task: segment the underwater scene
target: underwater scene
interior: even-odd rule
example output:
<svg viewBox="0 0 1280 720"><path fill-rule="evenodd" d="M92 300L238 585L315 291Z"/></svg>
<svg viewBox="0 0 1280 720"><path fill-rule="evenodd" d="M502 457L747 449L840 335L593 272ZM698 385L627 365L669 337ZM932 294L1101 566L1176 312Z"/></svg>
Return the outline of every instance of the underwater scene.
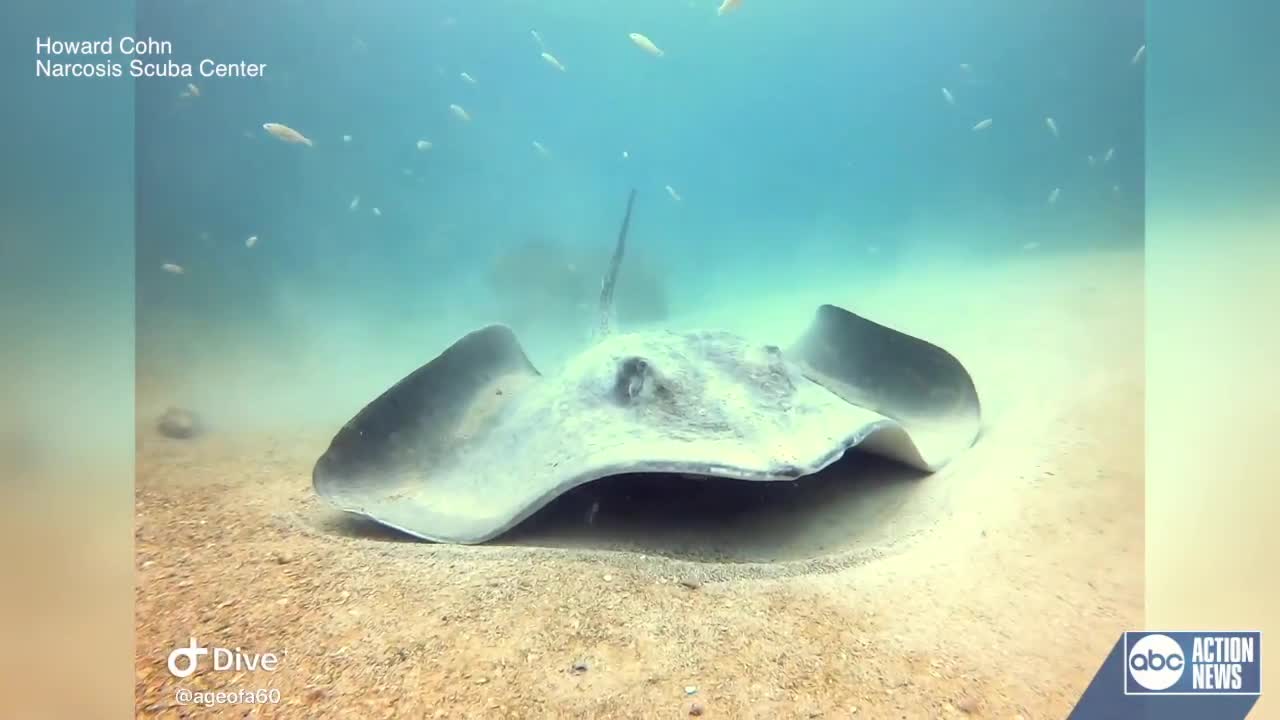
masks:
<svg viewBox="0 0 1280 720"><path fill-rule="evenodd" d="M1137 2L834 2L749 0L349 2L334 0L221 3L139 2L136 25L112 29L113 36L156 40L149 52L116 59L146 67L135 87L137 705L140 716L187 717L173 690L270 689L261 717L742 718L1065 717L1120 630L1141 626L1143 535L1144 4ZM190 640L279 659L279 666L174 673L165 658Z"/></svg>

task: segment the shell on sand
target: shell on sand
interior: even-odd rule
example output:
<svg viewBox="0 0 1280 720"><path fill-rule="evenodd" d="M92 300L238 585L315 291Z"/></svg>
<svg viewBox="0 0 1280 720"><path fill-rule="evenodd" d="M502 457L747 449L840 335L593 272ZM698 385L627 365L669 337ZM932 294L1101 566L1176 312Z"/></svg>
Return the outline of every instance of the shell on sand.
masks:
<svg viewBox="0 0 1280 720"><path fill-rule="evenodd" d="M170 407L160 417L157 422L157 431L163 436L175 439L189 439L200 432L200 423L198 417L191 411L182 408Z"/></svg>

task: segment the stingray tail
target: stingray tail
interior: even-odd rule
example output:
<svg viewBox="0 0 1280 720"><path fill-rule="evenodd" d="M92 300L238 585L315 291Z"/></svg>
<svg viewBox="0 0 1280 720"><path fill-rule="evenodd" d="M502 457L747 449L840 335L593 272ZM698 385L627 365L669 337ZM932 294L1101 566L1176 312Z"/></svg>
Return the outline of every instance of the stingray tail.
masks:
<svg viewBox="0 0 1280 720"><path fill-rule="evenodd" d="M636 193L634 187L629 194L625 213L613 255L607 272L602 280L600 302L600 311L601 319L598 333L601 337L609 333L613 311L613 297L620 266L625 252L626 240Z"/></svg>

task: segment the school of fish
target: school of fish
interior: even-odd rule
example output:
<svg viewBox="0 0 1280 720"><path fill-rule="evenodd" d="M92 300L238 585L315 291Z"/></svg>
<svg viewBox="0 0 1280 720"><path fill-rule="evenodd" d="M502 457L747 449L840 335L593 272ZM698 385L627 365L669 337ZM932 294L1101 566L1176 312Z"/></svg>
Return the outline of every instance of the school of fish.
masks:
<svg viewBox="0 0 1280 720"><path fill-rule="evenodd" d="M283 143L314 148L316 143L300 131L284 123L266 122L261 127L270 136ZM551 50L539 30L529 30L543 62L561 73L567 72L566 66ZM653 40L641 32L631 32L626 35L634 46L653 58L665 58L666 52ZM1089 167L1109 164L1115 155L1115 147L1110 147L1100 157L1090 153L1086 157ZM726 16L742 8L742 0L722 0L716 9L716 16ZM471 114L458 103L448 104L448 111L459 121L469 124L472 120ZM187 83L180 94L181 98L200 98L204 93L195 83ZM1044 116L1044 125L1055 140L1062 137L1057 121L1051 116ZM976 121L971 128L974 133L992 129L995 118L987 117ZM187 272L182 265L167 261L160 266L166 273L181 275ZM954 107L958 104L956 94L947 86L939 89L946 104ZM1145 58L1146 44L1139 46L1130 59L1130 65L1139 65ZM548 159L553 156L545 145L536 139L531 144L537 154ZM1054 187L1049 191L1047 203L1051 206L1058 202L1062 191L1060 187ZM684 198L668 183L663 189L673 201L682 202ZM479 83L469 72L463 71L457 76L467 85L475 86ZM959 63L959 69L966 78L974 78L974 69L970 63ZM418 151L425 152L434 148L431 141L420 139L414 144ZM245 248L252 248L258 243L258 235L251 235L244 242ZM360 195L355 195L349 203L349 210L354 211L360 206ZM353 136L345 133L341 138L344 144L353 143ZM370 210L374 216L381 216L381 209L374 207ZM630 157L628 151L624 150L620 154L623 161ZM1119 185L1113 185L1113 192L1119 193ZM437 66L437 74L443 70Z"/></svg>
<svg viewBox="0 0 1280 720"><path fill-rule="evenodd" d="M1108 165L1115 155L1115 147L1107 149L1100 159L1096 154L1088 154L1086 158L1087 164L1092 168ZM1062 136L1057 121L1051 116L1044 116L1044 126L1055 140L1060 140ZM994 119L989 117L977 121L969 128L974 132L981 132L991 129L994 124ZM1146 54L1146 45L1141 45L1130 59L1130 65L1137 65L1141 63ZM948 87L941 87L941 94L945 102L951 106L955 106L957 102L955 95ZM1052 206L1057 204L1062 192L1061 187L1053 187L1048 194L1048 205ZM959 68L964 76L972 78L974 73L972 65L965 63L960 63ZM1118 194L1120 189L1118 185L1114 185L1112 189L1114 194Z"/></svg>

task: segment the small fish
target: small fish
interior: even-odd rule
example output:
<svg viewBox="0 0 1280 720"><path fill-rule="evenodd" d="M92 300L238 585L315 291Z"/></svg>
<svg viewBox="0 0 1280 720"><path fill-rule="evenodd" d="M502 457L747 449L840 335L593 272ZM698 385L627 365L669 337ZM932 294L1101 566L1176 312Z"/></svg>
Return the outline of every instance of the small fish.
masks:
<svg viewBox="0 0 1280 720"><path fill-rule="evenodd" d="M962 63L958 66L963 72L967 73L971 73L972 71L971 65L967 63Z"/></svg>
<svg viewBox="0 0 1280 720"><path fill-rule="evenodd" d="M545 51L543 51L540 56L549 64L556 69L562 72L566 71L565 67L556 57Z"/></svg>
<svg viewBox="0 0 1280 720"><path fill-rule="evenodd" d="M360 201L360 195L354 196L349 205L349 211L353 211L357 209L359 205Z"/></svg>
<svg viewBox="0 0 1280 720"><path fill-rule="evenodd" d="M530 33L533 38L537 43L540 49L544 51L546 50L546 46L540 33L536 30L531 30Z"/></svg>
<svg viewBox="0 0 1280 720"><path fill-rule="evenodd" d="M1146 49L1146 45L1144 44L1137 49L1131 60L1131 65L1136 65L1141 62L1145 55Z"/></svg>
<svg viewBox="0 0 1280 720"><path fill-rule="evenodd" d="M163 271L171 274L180 275L186 273L183 267L177 264L171 263L164 263L161 267Z"/></svg>
<svg viewBox="0 0 1280 720"><path fill-rule="evenodd" d="M1096 159L1094 155L1088 155L1087 160L1090 167L1096 167Z"/></svg>
<svg viewBox="0 0 1280 720"><path fill-rule="evenodd" d="M196 84L192 83L188 83L186 87L189 94L194 97L201 97L201 92L199 88Z"/></svg>
<svg viewBox="0 0 1280 720"><path fill-rule="evenodd" d="M723 1L717 10L717 15L723 16L738 9L741 4L741 0L723 0Z"/></svg>
<svg viewBox="0 0 1280 720"><path fill-rule="evenodd" d="M624 160L629 159L629 152L625 150L621 153L622 160L623 158Z"/></svg>
<svg viewBox="0 0 1280 720"><path fill-rule="evenodd" d="M1108 149L1104 155L1102 162L1105 164L1109 163L1114 157L1115 151L1114 147Z"/></svg>
<svg viewBox="0 0 1280 720"><path fill-rule="evenodd" d="M375 208L372 208L372 213L376 216L380 217L382 214L381 210L377 207L373 207Z"/></svg>
<svg viewBox="0 0 1280 720"><path fill-rule="evenodd" d="M1121 191L1121 189L1119 185L1113 185L1112 188L1112 193L1118 195Z"/></svg>
<svg viewBox="0 0 1280 720"><path fill-rule="evenodd" d="M948 104L955 105L955 99L952 93L945 87L941 88L941 92L945 100Z"/></svg>
<svg viewBox="0 0 1280 720"><path fill-rule="evenodd" d="M993 119L989 118L981 121L975 124L972 129L974 131L982 131L987 129L991 127L993 123Z"/></svg>
<svg viewBox="0 0 1280 720"><path fill-rule="evenodd" d="M416 142L416 146L417 150L422 151L428 151L432 149L433 145L431 142L424 139L421 139Z"/></svg>
<svg viewBox="0 0 1280 720"><path fill-rule="evenodd" d="M538 140L532 141L532 145L537 152L544 157L550 157L550 153L548 149L542 144Z"/></svg>
<svg viewBox="0 0 1280 720"><path fill-rule="evenodd" d="M470 75L466 72L462 72L460 75L461 79L469 84L476 85L476 80Z"/></svg>
<svg viewBox="0 0 1280 720"><path fill-rule="evenodd" d="M470 122L471 118L469 114L460 106L456 104L452 104L448 107L452 113L461 120L465 122Z"/></svg>
<svg viewBox="0 0 1280 720"><path fill-rule="evenodd" d="M1055 188L1049 193L1048 200L1048 204L1052 205L1056 204L1061 192L1060 188Z"/></svg>
<svg viewBox="0 0 1280 720"><path fill-rule="evenodd" d="M352 136L348 134L344 134L346 135L343 135L342 139L344 143L350 143L352 140Z"/></svg>
<svg viewBox="0 0 1280 720"><path fill-rule="evenodd" d="M1033 241L1026 243L1021 247L1025 251L1031 251L1036 249L1040 247L1040 243Z"/></svg>
<svg viewBox="0 0 1280 720"><path fill-rule="evenodd" d="M642 34L633 32L628 35L632 42L640 48L651 55L660 58L665 55L664 51L657 47L649 38Z"/></svg>
<svg viewBox="0 0 1280 720"><path fill-rule="evenodd" d="M666 191L672 199L678 202L682 201L682 198L677 192L671 185L666 185L665 188Z"/></svg>
<svg viewBox="0 0 1280 720"><path fill-rule="evenodd" d="M599 511L600 504L598 500L594 500L586 515L586 525L593 526Z"/></svg>
<svg viewBox="0 0 1280 720"><path fill-rule="evenodd" d="M312 148L313 142L297 131L285 125L276 123L264 123L262 128L275 137L285 142L293 144L302 144Z"/></svg>
<svg viewBox="0 0 1280 720"><path fill-rule="evenodd" d="M1056 123L1052 117L1045 117L1045 125L1055 138L1060 138L1059 131Z"/></svg>
<svg viewBox="0 0 1280 720"><path fill-rule="evenodd" d="M245 241L245 248L253 248L258 241L258 236L254 235L250 235Z"/></svg>

